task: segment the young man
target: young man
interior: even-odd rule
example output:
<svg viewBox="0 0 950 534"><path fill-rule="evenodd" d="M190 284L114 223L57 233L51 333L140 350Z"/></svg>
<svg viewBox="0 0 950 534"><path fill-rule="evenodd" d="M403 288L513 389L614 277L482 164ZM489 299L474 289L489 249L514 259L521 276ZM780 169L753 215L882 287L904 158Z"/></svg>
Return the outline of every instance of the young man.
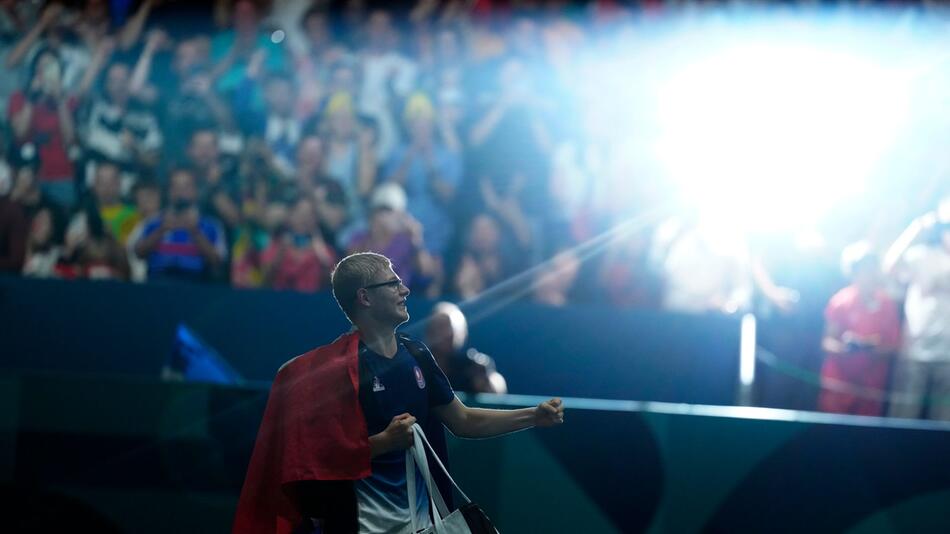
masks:
<svg viewBox="0 0 950 534"><path fill-rule="evenodd" d="M373 253L359 253L344 258L335 268L331 281L335 299L355 328L332 343L291 360L277 372L238 506L233 532L397 533L409 532L412 512L424 526L430 524L425 484L416 484L419 510L409 511L404 451L412 445L412 424L420 423L437 450L445 447L441 430L443 424L456 436L467 438L491 437L536 426L550 426L563 423L562 401L554 398L535 407L516 410L469 409L455 397L450 385L425 346L395 331L410 318L405 304L409 293L385 256Z"/></svg>

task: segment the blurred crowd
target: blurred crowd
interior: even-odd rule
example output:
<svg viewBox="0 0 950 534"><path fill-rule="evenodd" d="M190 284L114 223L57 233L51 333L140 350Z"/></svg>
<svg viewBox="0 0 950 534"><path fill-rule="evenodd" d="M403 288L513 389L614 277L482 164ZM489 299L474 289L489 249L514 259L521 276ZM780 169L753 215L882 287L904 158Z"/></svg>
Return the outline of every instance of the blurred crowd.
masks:
<svg viewBox="0 0 950 534"><path fill-rule="evenodd" d="M723 238L723 230L694 217L623 226L667 200L624 140L615 135L618 124L608 108L580 109L597 91L577 66L592 43L609 52L645 18L673 8L688 10L690 3L546 2L437 1L397 2L341 1L157 0L0 1L0 124L0 271L34 277L178 281L308 292L326 291L335 261L354 251L383 252L412 291L433 299L465 300L493 291L554 306L585 302L686 312L743 312L764 307L767 313L818 312L808 308L800 271L783 269L782 258L797 254L799 242L770 255L768 247ZM596 250L577 248L614 229ZM834 269L834 290L844 284Z"/></svg>
<svg viewBox="0 0 950 534"><path fill-rule="evenodd" d="M609 30L612 9L571 10L558 5L525 11L459 2L422 2L374 8L362 2L112 2L89 0L81 2L4 2L0 8L4 76L0 92L4 123L2 186L6 249L2 270L34 277L185 281L313 292L325 289L333 263L350 252L372 250L387 254L411 289L431 297L471 298L549 258L555 267L518 288L522 296L557 306L576 299L649 307L660 302L649 270L627 261L645 251L643 239L615 240L612 252L586 267L571 248L650 202L629 186L622 197L606 194L610 180L621 180L629 169L603 146L589 146L572 123L577 82L570 79L571 48L598 24ZM601 165L613 166L595 188L583 182ZM578 290L581 267L592 269L593 286ZM610 125L601 118L591 134L606 139Z"/></svg>

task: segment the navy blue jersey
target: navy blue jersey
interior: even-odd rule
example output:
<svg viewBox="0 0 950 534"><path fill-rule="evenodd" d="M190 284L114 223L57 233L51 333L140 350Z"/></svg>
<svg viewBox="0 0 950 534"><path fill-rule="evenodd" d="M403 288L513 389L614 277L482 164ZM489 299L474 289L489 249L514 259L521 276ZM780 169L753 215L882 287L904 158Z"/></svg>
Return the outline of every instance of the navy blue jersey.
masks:
<svg viewBox="0 0 950 534"><path fill-rule="evenodd" d="M361 343L359 351L360 401L370 437L382 432L396 415L408 413L415 417L420 425L425 427L431 415L430 408L449 404L454 398L454 393L446 377L429 354L424 351L417 360L400 342L395 357L387 358L376 353ZM409 511L406 481L405 451L393 451L371 459L372 476L356 483L360 520L360 532L397 532L409 522ZM424 483L417 471L417 496L418 508L415 512L421 524L428 524L428 496Z"/></svg>

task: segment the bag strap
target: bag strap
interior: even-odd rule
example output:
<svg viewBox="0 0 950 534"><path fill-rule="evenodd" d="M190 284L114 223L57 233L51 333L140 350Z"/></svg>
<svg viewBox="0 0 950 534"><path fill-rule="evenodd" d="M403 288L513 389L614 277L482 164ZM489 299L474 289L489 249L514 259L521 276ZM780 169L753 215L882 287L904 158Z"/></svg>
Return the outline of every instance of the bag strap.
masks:
<svg viewBox="0 0 950 534"><path fill-rule="evenodd" d="M467 503L471 503L472 502L456 483L427 439L421 427L416 423L412 426L417 441L421 438L422 442L431 453L437 464L453 486ZM420 450L423 450L423 461L425 458L424 450L420 446Z"/></svg>
<svg viewBox="0 0 950 534"><path fill-rule="evenodd" d="M419 527L416 515L417 505L416 476L416 471L413 452L407 449L405 453L406 475L407 491L411 529L413 534L419 531Z"/></svg>
<svg viewBox="0 0 950 534"><path fill-rule="evenodd" d="M416 479L416 466L419 470L426 483L430 506L433 512L433 521L436 533L444 533L443 519L448 516L449 512L442 496L430 473L424 447L420 439L421 432L414 432L414 445L406 453L406 473L408 500L410 511L410 522L414 533L420 529L416 516L417 502Z"/></svg>

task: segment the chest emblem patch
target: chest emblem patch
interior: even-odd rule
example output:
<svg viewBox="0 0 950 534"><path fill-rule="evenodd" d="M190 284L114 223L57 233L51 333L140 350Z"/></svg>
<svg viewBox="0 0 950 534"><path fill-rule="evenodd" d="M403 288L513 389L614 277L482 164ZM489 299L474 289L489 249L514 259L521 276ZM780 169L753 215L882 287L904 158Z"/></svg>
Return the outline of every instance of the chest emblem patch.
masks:
<svg viewBox="0 0 950 534"><path fill-rule="evenodd" d="M417 384L420 389L424 389L426 385L425 379L422 370L417 366L414 367L414 372Z"/></svg>
<svg viewBox="0 0 950 534"><path fill-rule="evenodd" d="M383 391L386 389L379 379L379 378L374 376L373 380L372 389L373 392L378 392Z"/></svg>

